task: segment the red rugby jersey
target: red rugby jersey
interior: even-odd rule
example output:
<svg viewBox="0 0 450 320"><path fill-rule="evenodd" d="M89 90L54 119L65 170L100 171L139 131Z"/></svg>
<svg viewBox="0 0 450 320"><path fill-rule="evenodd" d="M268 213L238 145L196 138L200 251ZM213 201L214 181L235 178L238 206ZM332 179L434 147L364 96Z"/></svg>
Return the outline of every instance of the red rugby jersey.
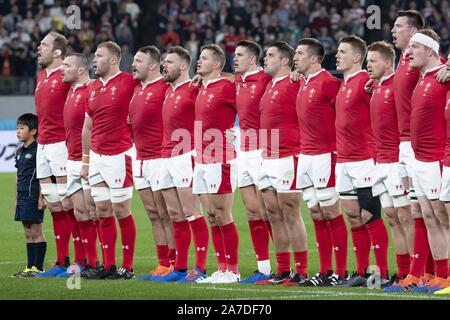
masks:
<svg viewBox="0 0 450 320"><path fill-rule="evenodd" d="M242 151L250 151L259 149L259 136L260 116L259 105L261 98L265 91L267 83L271 81L271 77L264 73L262 69L236 76L235 80L236 90L236 106L239 119L239 125L241 133L241 140L240 147Z"/></svg>
<svg viewBox="0 0 450 320"><path fill-rule="evenodd" d="M331 152L336 150L335 117L335 103L337 94L339 90L341 81L333 76L324 69L322 69L318 72L300 80L300 88L297 96L296 107L300 133L300 153L308 155L317 155Z"/></svg>
<svg viewBox="0 0 450 320"><path fill-rule="evenodd" d="M263 158L270 159L282 158L294 155L298 155L300 151L299 129L296 111L296 99L300 86L300 82L290 82L289 74L285 76L275 79L268 83L264 94L260 103L261 117L260 121L261 135L261 144L263 151ZM277 135L274 130L278 130L278 139L276 139Z"/></svg>
<svg viewBox="0 0 450 320"><path fill-rule="evenodd" d="M36 80L35 97L35 103L37 111L39 131L38 140L39 144L50 144L60 142L65 140L65 133L63 116L65 103L68 92L70 88L70 84L62 82L62 66L56 69L48 71L45 69L41 70L38 75Z"/></svg>
<svg viewBox="0 0 450 320"><path fill-rule="evenodd" d="M64 109L64 116L65 138L68 151L68 160L81 161L82 159L82 131L84 123L86 110L88 102L89 91L87 84L80 84L71 88L68 93Z"/></svg>
<svg viewBox="0 0 450 320"><path fill-rule="evenodd" d="M336 131L337 153L337 162L350 162L367 160L374 157L375 146L371 130L370 117L370 94L365 91L364 87L369 78L368 73L364 70L360 71L345 78L341 85L339 92L336 99Z"/></svg>
<svg viewBox="0 0 450 320"><path fill-rule="evenodd" d="M446 133L445 110L447 93L450 88L450 83L440 84L434 76L442 66L442 65L427 70L420 78L413 92L411 100L412 109L411 118L411 143L417 160L427 162L441 161L444 157L446 142Z"/></svg>
<svg viewBox="0 0 450 320"><path fill-rule="evenodd" d="M401 141L410 141L411 103L411 99L412 93L418 81L420 75L419 70L409 67L410 60L410 56L402 54L398 63L397 69L394 76L395 104L397 112L398 125Z"/></svg>
<svg viewBox="0 0 450 320"><path fill-rule="evenodd" d="M130 100L133 94L134 88L138 82L133 79L132 75L123 72L119 72L105 81L98 79L93 82L89 85L89 99L87 113L92 119L92 141L91 148L95 153L103 155L116 155L124 152L130 149L132 145L131 134L131 129L128 123L128 113Z"/></svg>
<svg viewBox="0 0 450 320"><path fill-rule="evenodd" d="M162 112L165 95L168 84L163 80L162 76L150 82L138 84L134 89L133 97L130 102L129 110L129 114L133 137L136 149L136 160L147 160L161 158L162 152L163 130L163 125Z"/></svg>
<svg viewBox="0 0 450 320"><path fill-rule="evenodd" d="M162 114L164 129L164 135L162 153L163 158L175 157L190 151L194 149L194 143L193 139L194 135L195 103L199 91L198 87L190 84L189 80L175 87L170 86L166 91L165 99L163 105Z"/></svg>
<svg viewBox="0 0 450 320"><path fill-rule="evenodd" d="M371 125L376 145L376 161L379 163L391 163L399 161L399 147L400 139L398 127L397 114L395 105L394 74L393 72L392 74L374 83L372 96L370 102L370 107Z"/></svg>
<svg viewBox="0 0 450 320"><path fill-rule="evenodd" d="M445 111L446 131L446 144L444 161L444 165L448 167L450 167L450 91L447 91L446 102Z"/></svg>
<svg viewBox="0 0 450 320"><path fill-rule="evenodd" d="M235 152L233 144L226 141L225 130L233 128L236 116L236 103L235 84L223 78L218 78L202 84L195 103L195 122L194 136L196 155L195 161L199 163L224 163L235 158Z"/></svg>

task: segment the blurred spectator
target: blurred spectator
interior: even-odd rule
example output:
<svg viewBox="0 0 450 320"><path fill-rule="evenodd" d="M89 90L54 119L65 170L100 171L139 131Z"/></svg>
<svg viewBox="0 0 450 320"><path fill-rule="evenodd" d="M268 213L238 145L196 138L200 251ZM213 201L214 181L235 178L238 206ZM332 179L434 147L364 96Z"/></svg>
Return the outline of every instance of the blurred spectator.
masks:
<svg viewBox="0 0 450 320"><path fill-rule="evenodd" d="M133 61L133 54L131 53L127 44L123 44L121 47L121 55L120 70L126 72L131 73L131 69Z"/></svg>
<svg viewBox="0 0 450 320"><path fill-rule="evenodd" d="M179 44L180 42L180 37L178 33L174 30L174 25L170 23L167 26L167 30L161 37L161 41L164 46L170 45L169 44L174 46Z"/></svg>

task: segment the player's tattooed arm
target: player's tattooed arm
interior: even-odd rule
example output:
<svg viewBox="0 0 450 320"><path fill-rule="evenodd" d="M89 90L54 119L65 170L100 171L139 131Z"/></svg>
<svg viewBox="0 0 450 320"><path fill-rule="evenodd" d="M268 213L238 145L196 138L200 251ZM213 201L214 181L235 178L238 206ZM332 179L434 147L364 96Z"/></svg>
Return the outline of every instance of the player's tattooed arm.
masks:
<svg viewBox="0 0 450 320"><path fill-rule="evenodd" d="M296 70L295 70L290 73L290 81L292 82L296 82L303 78L303 75L299 72Z"/></svg>
<svg viewBox="0 0 450 320"><path fill-rule="evenodd" d="M89 154L91 147L92 125L92 119L86 115L85 119L82 132L82 168L80 174L82 178L87 179L88 179L89 163Z"/></svg>
<svg viewBox="0 0 450 320"><path fill-rule="evenodd" d="M373 92L373 84L374 80L372 79L371 79L367 81L364 87L364 89L367 93L372 94Z"/></svg>
<svg viewBox="0 0 450 320"><path fill-rule="evenodd" d="M234 83L235 77L235 75L231 73L222 72L221 75L224 78L233 83Z"/></svg>
<svg viewBox="0 0 450 320"><path fill-rule="evenodd" d="M202 83L202 79L204 79L198 74L196 74L191 80L190 84L195 86L200 87Z"/></svg>
<svg viewBox="0 0 450 320"><path fill-rule="evenodd" d="M448 66L444 67L442 67L436 74L435 76L438 81L438 82L443 83L450 81L450 67Z"/></svg>

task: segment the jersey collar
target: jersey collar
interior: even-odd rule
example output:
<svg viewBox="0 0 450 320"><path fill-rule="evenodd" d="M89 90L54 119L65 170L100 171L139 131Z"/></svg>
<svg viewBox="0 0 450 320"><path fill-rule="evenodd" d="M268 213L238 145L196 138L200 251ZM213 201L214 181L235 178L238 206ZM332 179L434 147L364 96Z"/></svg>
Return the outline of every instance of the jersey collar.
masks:
<svg viewBox="0 0 450 320"><path fill-rule="evenodd" d="M440 65L430 68L426 70L423 73L421 72L422 79L423 78L429 73L437 70L445 66L444 64L440 64Z"/></svg>
<svg viewBox="0 0 450 320"><path fill-rule="evenodd" d="M46 68L45 70L47 79L52 73L53 73L61 69L62 69L62 65L58 67L53 69L50 69Z"/></svg>
<svg viewBox="0 0 450 320"><path fill-rule="evenodd" d="M178 88L187 83L191 81L191 79L189 79L185 81L177 84L175 85L171 84L172 91L174 91Z"/></svg>
<svg viewBox="0 0 450 320"><path fill-rule="evenodd" d="M320 74L322 72L326 70L322 68L320 70L314 73L308 75L305 81L306 83L307 85L309 81L313 78Z"/></svg>
<svg viewBox="0 0 450 320"><path fill-rule="evenodd" d="M383 82L393 77L395 73L396 72L392 72L390 75L381 77L378 82L379 85L381 86Z"/></svg>
<svg viewBox="0 0 450 320"><path fill-rule="evenodd" d="M344 75L344 83L347 84L348 80L349 80L360 73L365 72L367 71L364 70L360 70L356 72L348 75Z"/></svg>
<svg viewBox="0 0 450 320"><path fill-rule="evenodd" d="M205 89L207 88L209 84L217 82L223 79L223 77L219 77L219 78L208 80L203 80L203 85L205 88Z"/></svg>
<svg viewBox="0 0 450 320"><path fill-rule="evenodd" d="M262 70L264 70L260 67L255 70L243 73L241 76L242 80L245 81L245 79L249 76L256 74Z"/></svg>
<svg viewBox="0 0 450 320"><path fill-rule="evenodd" d="M149 85L157 82L162 79L164 78L161 76L157 78L152 80L143 82L141 80L142 89L144 89Z"/></svg>
<svg viewBox="0 0 450 320"><path fill-rule="evenodd" d="M78 83L72 86L72 90L73 92L82 87L86 86L86 83Z"/></svg>
<svg viewBox="0 0 450 320"><path fill-rule="evenodd" d="M277 82L281 81L290 76L289 73L288 75L282 76L275 78L272 79L272 89L276 84Z"/></svg>
<svg viewBox="0 0 450 320"><path fill-rule="evenodd" d="M119 72L108 78L109 79L104 80L101 78L98 79L102 82L103 86L106 86L109 81L116 77L123 72L121 71L119 71Z"/></svg>

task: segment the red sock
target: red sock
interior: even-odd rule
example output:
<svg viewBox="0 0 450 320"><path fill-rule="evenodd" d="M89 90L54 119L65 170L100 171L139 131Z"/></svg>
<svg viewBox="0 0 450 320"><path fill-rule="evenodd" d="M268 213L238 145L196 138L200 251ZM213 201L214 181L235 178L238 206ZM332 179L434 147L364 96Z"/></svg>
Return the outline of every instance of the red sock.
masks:
<svg viewBox="0 0 450 320"><path fill-rule="evenodd" d="M168 250L168 254L169 264L173 266L175 265L176 257L176 249L174 248L169 248Z"/></svg>
<svg viewBox="0 0 450 320"><path fill-rule="evenodd" d="M271 239L273 240L272 228L269 220L266 220L264 221L266 225Z"/></svg>
<svg viewBox="0 0 450 320"><path fill-rule="evenodd" d="M225 257L225 251L222 238L221 231L219 226L211 226L211 230L212 238L213 243L216 254L217 262L219 271L226 271L227 269L227 265Z"/></svg>
<svg viewBox="0 0 450 320"><path fill-rule="evenodd" d="M96 267L98 261L97 244L96 246L97 233L95 225L93 220L88 220L84 221L80 221L79 224L81 239L86 254L87 262L91 267Z"/></svg>
<svg viewBox="0 0 450 320"><path fill-rule="evenodd" d="M57 263L61 265L61 266L65 266L65 258L69 256L70 227L70 225L66 214L63 210L58 212L52 212L52 216L54 233L56 242Z"/></svg>
<svg viewBox="0 0 450 320"><path fill-rule="evenodd" d="M84 246L81 240L79 225L79 224L74 214L74 210L72 208L71 210L65 211L69 221L71 230L71 233L74 245L74 249L75 261L80 264L84 265L86 257L86 252L85 254Z"/></svg>
<svg viewBox="0 0 450 320"><path fill-rule="evenodd" d="M351 229L352 235L353 244L356 258L356 270L359 275L365 276L366 270L370 263L370 249L371 243L369 234L367 230L366 225L362 225L362 226Z"/></svg>
<svg viewBox="0 0 450 320"><path fill-rule="evenodd" d="M313 220L319 256L320 264L320 273L327 274L327 270L332 270L332 242L331 237L328 226L328 220Z"/></svg>
<svg viewBox="0 0 450 320"><path fill-rule="evenodd" d="M206 261L208 249L209 241L209 234L207 225L204 216L201 216L196 219L190 222L190 226L192 231L196 253L196 260L195 265L200 271L204 272L206 267Z"/></svg>
<svg viewBox="0 0 450 320"><path fill-rule="evenodd" d="M277 268L277 272L278 276L280 276L284 273L289 272L291 271L290 266L290 252L282 252L280 253L276 253Z"/></svg>
<svg viewBox="0 0 450 320"><path fill-rule="evenodd" d="M396 254L396 260L398 268L398 272L397 273L398 277L404 277L409 273L411 262L411 258L409 254L408 253L406 254Z"/></svg>
<svg viewBox="0 0 450 320"><path fill-rule="evenodd" d="M238 233L234 221L228 224L220 227L225 254L226 262L227 266L227 270L231 271L238 274L238 262L239 240Z"/></svg>
<svg viewBox="0 0 450 320"><path fill-rule="evenodd" d="M430 248L430 252L427 259L425 266L424 272L430 274L434 273L436 271L435 268L435 260L434 260Z"/></svg>
<svg viewBox="0 0 450 320"><path fill-rule="evenodd" d="M296 274L300 274L304 276L306 279L307 275L308 255L308 251L306 250L299 252L294 252L294 258L296 269Z"/></svg>
<svg viewBox="0 0 450 320"><path fill-rule="evenodd" d="M446 278L448 274L448 259L444 259L440 260L434 260L434 265L435 275L440 278Z"/></svg>
<svg viewBox="0 0 450 320"><path fill-rule="evenodd" d="M167 245L157 245L156 248L158 260L159 265L162 266L169 267L170 265L168 254L169 249Z"/></svg>
<svg viewBox="0 0 450 320"><path fill-rule="evenodd" d="M173 233L176 251L176 255L175 268L178 271L183 270L187 270L188 262L188 256L189 248L191 240L191 231L189 226L189 222L187 220L179 222L173 222Z"/></svg>
<svg viewBox="0 0 450 320"><path fill-rule="evenodd" d="M380 273L382 278L387 279L388 261L388 235L386 227L382 219L378 219L366 225L371 241L373 247L375 258L376 264L380 269Z"/></svg>
<svg viewBox="0 0 450 320"><path fill-rule="evenodd" d="M336 266L334 273L342 277L344 276L347 269L348 242L348 237L347 228L346 224L342 215L336 216L336 218L329 220L329 227L331 239L335 257L335 262Z"/></svg>
<svg viewBox="0 0 450 320"><path fill-rule="evenodd" d="M250 229L250 233L256 257L258 261L262 261L269 260L269 239L270 235L264 220L254 220L252 221L248 221Z"/></svg>
<svg viewBox="0 0 450 320"><path fill-rule="evenodd" d="M111 265L116 265L116 249L117 231L116 224L114 216L107 217L99 217L100 230L102 241L102 245L104 257L104 264L105 268L109 270L111 267Z"/></svg>
<svg viewBox="0 0 450 320"><path fill-rule="evenodd" d="M102 240L100 229L100 223L98 219L93 221L95 222L94 223L96 228L98 239L100 243L100 246L102 254L102 264L104 267L105 263L104 256L105 258L104 250L102 244L103 241Z"/></svg>
<svg viewBox="0 0 450 320"><path fill-rule="evenodd" d="M127 217L118 220L120 228L122 241L122 256L123 254L122 268L123 268L129 271L133 271L133 261L134 253L136 238L136 227L133 216L131 213Z"/></svg>
<svg viewBox="0 0 450 320"><path fill-rule="evenodd" d="M430 252L428 241L427 230L423 218L414 219L414 252L412 257L410 274L418 278L423 274L428 256Z"/></svg>

